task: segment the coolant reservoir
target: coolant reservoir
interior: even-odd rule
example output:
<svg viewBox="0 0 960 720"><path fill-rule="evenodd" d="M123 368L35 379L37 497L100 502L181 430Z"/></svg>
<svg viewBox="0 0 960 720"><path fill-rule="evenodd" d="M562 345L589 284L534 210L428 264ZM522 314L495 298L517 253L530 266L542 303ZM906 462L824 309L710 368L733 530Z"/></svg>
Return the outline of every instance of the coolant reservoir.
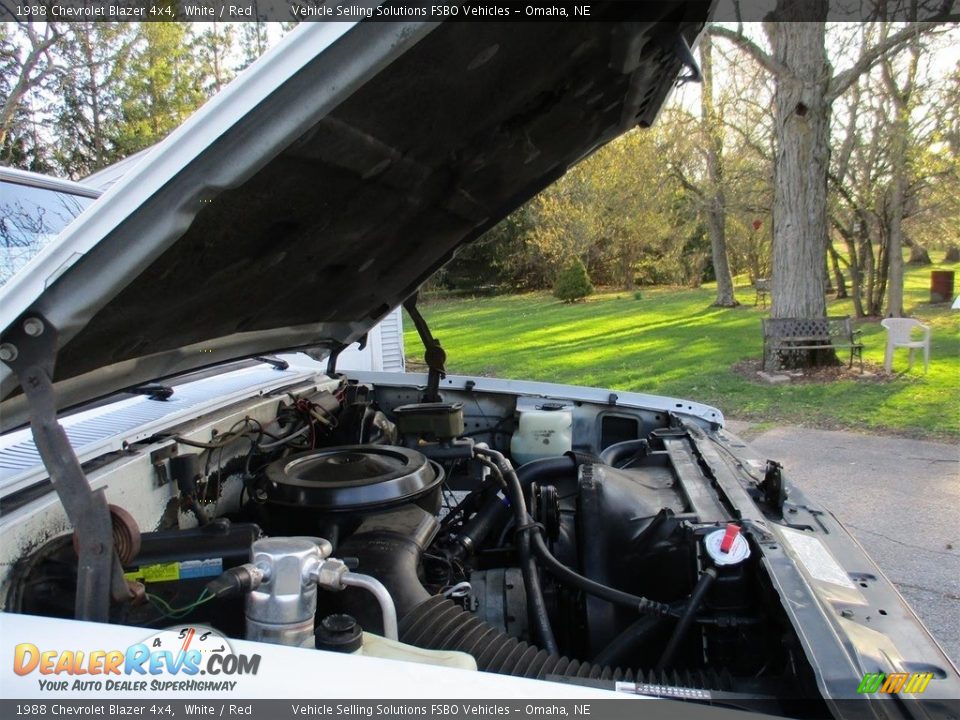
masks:
<svg viewBox="0 0 960 720"><path fill-rule="evenodd" d="M528 409L518 407L519 413L519 424L511 439L511 455L516 467L531 461L544 458L561 456L572 449L572 412L567 407L557 403L545 403Z"/></svg>
<svg viewBox="0 0 960 720"><path fill-rule="evenodd" d="M424 649L389 639L367 632L362 632L362 647L354 653L367 656L468 670L477 671L476 661L471 655L462 652Z"/></svg>

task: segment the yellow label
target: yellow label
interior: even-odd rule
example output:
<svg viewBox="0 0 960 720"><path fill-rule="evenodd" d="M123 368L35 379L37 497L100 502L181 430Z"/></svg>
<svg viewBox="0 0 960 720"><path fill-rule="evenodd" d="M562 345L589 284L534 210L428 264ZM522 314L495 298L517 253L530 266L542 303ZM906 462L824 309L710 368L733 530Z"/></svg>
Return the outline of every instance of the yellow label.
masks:
<svg viewBox="0 0 960 720"><path fill-rule="evenodd" d="M150 565L141 567L134 571L124 573L124 577L129 580L142 580L145 582L157 582L174 581L180 579L179 562Z"/></svg>

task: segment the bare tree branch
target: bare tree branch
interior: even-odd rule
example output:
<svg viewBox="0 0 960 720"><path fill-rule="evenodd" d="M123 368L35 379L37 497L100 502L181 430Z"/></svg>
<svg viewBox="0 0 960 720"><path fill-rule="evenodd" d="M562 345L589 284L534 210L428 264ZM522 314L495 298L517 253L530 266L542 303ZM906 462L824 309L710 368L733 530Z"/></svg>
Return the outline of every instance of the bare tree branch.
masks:
<svg viewBox="0 0 960 720"><path fill-rule="evenodd" d="M875 64L890 53L895 51L908 42L917 34L921 34L943 24L942 22L915 22L909 24L899 31L884 38L874 45L865 48L856 62L849 68L837 74L831 79L830 88L826 96L827 103L832 102L841 95L862 75L872 69Z"/></svg>
<svg viewBox="0 0 960 720"><path fill-rule="evenodd" d="M761 158L765 159L769 156L768 148L764 147L751 136L748 129L746 129L738 122L729 122L725 120L721 123L725 128L732 131L740 137L744 145L752 150Z"/></svg>
<svg viewBox="0 0 960 720"><path fill-rule="evenodd" d="M704 192L687 178L678 163L671 162L667 164L672 173L684 188L698 197L702 201L704 198Z"/></svg>
<svg viewBox="0 0 960 720"><path fill-rule="evenodd" d="M37 33L32 22L21 24L30 42L30 48L20 66L17 78L7 97L0 106L0 143L5 138L8 126L23 98L32 88L37 86L44 78L54 71L55 67L49 55L50 48L61 39L61 34L53 23L46 23L43 36ZM35 74L34 71L40 63L41 59L46 59L46 64L40 67L39 72Z"/></svg>
<svg viewBox="0 0 960 720"><path fill-rule="evenodd" d="M745 52L767 71L774 75L791 75L790 70L754 42L741 33L716 25L710 25L707 30L708 34L714 37L722 38L732 43Z"/></svg>

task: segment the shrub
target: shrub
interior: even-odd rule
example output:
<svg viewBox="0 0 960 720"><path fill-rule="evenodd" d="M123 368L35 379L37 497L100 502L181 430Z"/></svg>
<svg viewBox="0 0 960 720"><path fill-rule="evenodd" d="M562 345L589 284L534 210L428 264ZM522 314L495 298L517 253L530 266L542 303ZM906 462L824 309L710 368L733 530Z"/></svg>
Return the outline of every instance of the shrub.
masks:
<svg viewBox="0 0 960 720"><path fill-rule="evenodd" d="M554 296L563 301L569 303L579 300L591 294L594 290L585 266L579 258L574 258L559 274L555 282L553 292Z"/></svg>
<svg viewBox="0 0 960 720"><path fill-rule="evenodd" d="M633 296L635 301L636 300L641 300L643 299L643 295L642 291L637 290L639 291L635 291Z"/></svg>

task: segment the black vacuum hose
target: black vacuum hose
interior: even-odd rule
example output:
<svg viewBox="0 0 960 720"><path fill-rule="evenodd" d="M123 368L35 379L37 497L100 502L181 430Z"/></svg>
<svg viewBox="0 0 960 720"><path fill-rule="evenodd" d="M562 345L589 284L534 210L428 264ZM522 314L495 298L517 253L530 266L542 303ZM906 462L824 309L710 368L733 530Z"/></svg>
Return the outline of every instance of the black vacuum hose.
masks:
<svg viewBox="0 0 960 720"><path fill-rule="evenodd" d="M529 532L519 532L516 537L517 553L526 591L527 606L530 624L536 636L550 654L558 654L558 648L550 623L535 563L531 553ZM527 512L524 493L519 477L509 461L500 453L492 449L477 447L476 453L490 458L499 468L505 482L517 528L522 528L532 522Z"/></svg>
<svg viewBox="0 0 960 720"><path fill-rule="evenodd" d="M552 555L538 530L532 529L517 534L516 543L520 566L526 589L529 621L541 643L551 654L558 654L558 649L549 620L532 551L538 556L547 571L563 582L593 596L630 608L639 613L666 616L672 611L669 605L626 593L586 578L567 567ZM571 455L525 463L517 472L501 453L487 448L477 448L476 453L490 457L501 470L510 498L515 528L528 527L532 520L526 511L525 490L536 480L567 474L576 470L576 461Z"/></svg>
<svg viewBox="0 0 960 720"><path fill-rule="evenodd" d="M670 664L677 649L687 633L692 622L710 587L717 576L716 570L712 567L703 571L692 593L684 611L674 630L657 666L658 670L662 669Z"/></svg>
<svg viewBox="0 0 960 720"><path fill-rule="evenodd" d="M627 593L596 582L575 572L559 561L551 554L539 532L534 532L531 541L533 550L543 564L545 570L565 584L580 590L587 594L600 598L609 602L629 608L639 613L665 616L673 613L670 605Z"/></svg>

